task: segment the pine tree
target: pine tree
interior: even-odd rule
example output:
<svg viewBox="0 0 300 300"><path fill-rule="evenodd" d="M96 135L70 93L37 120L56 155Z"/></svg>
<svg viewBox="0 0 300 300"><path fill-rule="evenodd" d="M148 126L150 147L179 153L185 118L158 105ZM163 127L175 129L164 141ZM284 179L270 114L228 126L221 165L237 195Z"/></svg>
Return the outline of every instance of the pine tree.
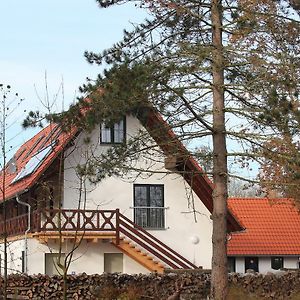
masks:
<svg viewBox="0 0 300 300"><path fill-rule="evenodd" d="M259 0L204 0L200 1L192 0L143 0L135 2L142 8L148 10L150 17L142 24L136 25L134 30L130 32L125 31L123 40L99 54L86 52L85 56L90 63L109 65L107 70L95 80L83 85L82 92L89 95L89 101L83 98L67 112L59 116L65 124L75 124L90 131L99 122L116 122L126 112L140 113L142 107L153 107L158 110L184 143L189 141L191 153L197 155L197 150L192 146L201 146L209 137L213 147L212 159L213 163L212 177L214 182L213 202L214 208L212 216L213 223L212 292L212 299L225 299L227 294L226 223L228 189L227 184L230 175L227 168L228 160L245 164L245 158L257 159L265 152L274 154L273 148L267 146L266 142L273 136L279 134L280 130L276 124L277 120L276 109L270 111L270 103L276 99L286 99L290 102L299 103L299 68L300 28L299 23L287 1ZM101 170L107 170L109 175L116 174L121 175L131 154L137 156L140 148L145 146L140 137L112 150L95 162L98 168L101 161ZM99 7L103 7L130 2L122 0L103 1L98 0ZM232 142L238 142L240 146L232 147ZM227 151L228 144L234 151ZM93 166L88 170L93 175ZM94 175L94 180L101 180Z"/></svg>

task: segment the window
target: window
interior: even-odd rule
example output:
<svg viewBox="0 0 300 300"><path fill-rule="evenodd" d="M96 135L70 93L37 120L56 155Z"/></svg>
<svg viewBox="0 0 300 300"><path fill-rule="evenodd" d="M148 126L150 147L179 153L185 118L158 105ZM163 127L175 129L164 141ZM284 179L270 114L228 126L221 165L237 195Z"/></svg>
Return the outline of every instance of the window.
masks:
<svg viewBox="0 0 300 300"><path fill-rule="evenodd" d="M247 272L247 270L251 269L255 271L255 272L259 272L259 264L258 257L245 257L245 272Z"/></svg>
<svg viewBox="0 0 300 300"><path fill-rule="evenodd" d="M10 268L11 270L15 270L16 268L15 262L15 258L14 253L10 253Z"/></svg>
<svg viewBox="0 0 300 300"><path fill-rule="evenodd" d="M148 185L134 184L134 222L138 225L145 228L160 229L165 228L165 219L164 196L164 185Z"/></svg>
<svg viewBox="0 0 300 300"><path fill-rule="evenodd" d="M104 272L109 273L116 273L114 272L122 273L123 271L123 254L121 253L104 253Z"/></svg>
<svg viewBox="0 0 300 300"><path fill-rule="evenodd" d="M283 257L271 257L271 268L277 270L283 268Z"/></svg>
<svg viewBox="0 0 300 300"><path fill-rule="evenodd" d="M58 254L60 253L45 253L45 274L50 275L61 275L62 271L58 265L59 264L64 264L65 255L64 253Z"/></svg>
<svg viewBox="0 0 300 300"><path fill-rule="evenodd" d="M111 126L107 126L105 123L101 124L100 142L103 144L116 144L121 143L125 140L126 130L126 119L124 118L117 123L116 123Z"/></svg>
<svg viewBox="0 0 300 300"><path fill-rule="evenodd" d="M12 181L12 183L14 183L19 180L31 174L40 166L50 153L53 147L53 144L51 144L43 149L37 153L32 157L30 159L23 168Z"/></svg>
<svg viewBox="0 0 300 300"><path fill-rule="evenodd" d="M17 210L17 215L19 216L24 215L28 213L28 207L24 205L20 204L16 202Z"/></svg>

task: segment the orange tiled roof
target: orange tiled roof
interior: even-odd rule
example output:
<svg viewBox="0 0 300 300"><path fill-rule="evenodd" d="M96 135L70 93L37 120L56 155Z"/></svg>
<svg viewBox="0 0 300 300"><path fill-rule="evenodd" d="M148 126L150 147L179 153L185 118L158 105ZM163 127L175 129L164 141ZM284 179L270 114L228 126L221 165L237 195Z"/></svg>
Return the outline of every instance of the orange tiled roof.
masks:
<svg viewBox="0 0 300 300"><path fill-rule="evenodd" d="M235 216L242 224L247 229L238 233L232 233L231 238L228 243L228 255L300 255L300 214L298 210L295 206L293 200L289 199L245 198L233 198L228 201L229 207Z"/></svg>
<svg viewBox="0 0 300 300"><path fill-rule="evenodd" d="M13 161L16 169L14 173L8 165L11 163L7 163L5 170L5 198L8 199L27 190L34 184L35 184L40 177L46 170L69 141L70 141L77 131L75 128L67 133L61 131L60 127L56 124L50 124L29 140L22 145L15 154L11 161ZM43 149L51 145L52 145L51 151L34 171L34 172L25 177L24 177L19 180L14 182L15 178L25 166L30 159ZM0 179L0 186L2 186L3 175ZM0 200L3 200L3 194L0 192Z"/></svg>

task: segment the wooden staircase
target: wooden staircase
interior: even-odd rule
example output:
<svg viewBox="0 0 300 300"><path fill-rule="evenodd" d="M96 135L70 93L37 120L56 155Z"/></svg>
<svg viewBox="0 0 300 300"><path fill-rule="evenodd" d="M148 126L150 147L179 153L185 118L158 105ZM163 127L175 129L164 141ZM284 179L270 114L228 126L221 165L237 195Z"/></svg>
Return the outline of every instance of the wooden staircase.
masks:
<svg viewBox="0 0 300 300"><path fill-rule="evenodd" d="M144 229L136 224L125 216L120 213L118 209L116 211L116 238L111 241L116 247L136 261L152 272L155 271L162 274L166 268L177 269L198 269L195 265L175 251Z"/></svg>
<svg viewBox="0 0 300 300"><path fill-rule="evenodd" d="M140 249L138 247L128 240L121 237L118 245L115 238L112 242L117 248L140 264L147 269L152 272L163 273L165 268L165 266L154 258L153 256L148 254Z"/></svg>

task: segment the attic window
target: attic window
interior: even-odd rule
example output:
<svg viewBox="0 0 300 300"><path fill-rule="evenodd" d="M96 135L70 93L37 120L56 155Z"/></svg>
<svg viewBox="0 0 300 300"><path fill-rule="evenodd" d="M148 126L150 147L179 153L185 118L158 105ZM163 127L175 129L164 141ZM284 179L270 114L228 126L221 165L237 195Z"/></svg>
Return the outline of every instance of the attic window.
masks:
<svg viewBox="0 0 300 300"><path fill-rule="evenodd" d="M125 116L124 118L119 121L120 122L115 123L111 126L107 126L105 123L101 124L101 128L100 139L101 144L116 144L123 143L125 139L126 133L125 127L126 121Z"/></svg>
<svg viewBox="0 0 300 300"><path fill-rule="evenodd" d="M53 144L51 144L43 149L37 153L32 157L30 159L13 180L12 183L14 183L33 173L42 163L45 159L50 153L53 146Z"/></svg>

